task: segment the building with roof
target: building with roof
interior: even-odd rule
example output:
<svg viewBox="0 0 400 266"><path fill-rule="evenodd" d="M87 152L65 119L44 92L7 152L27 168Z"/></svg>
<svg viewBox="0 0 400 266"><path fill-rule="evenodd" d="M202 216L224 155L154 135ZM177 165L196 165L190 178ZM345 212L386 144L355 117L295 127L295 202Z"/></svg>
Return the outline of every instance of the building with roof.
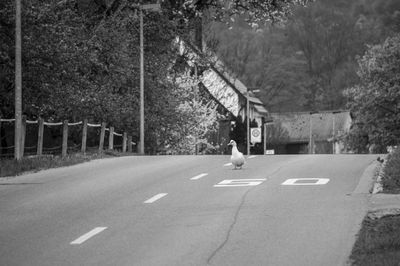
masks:
<svg viewBox="0 0 400 266"><path fill-rule="evenodd" d="M342 140L343 135L349 131L351 124L351 117L349 111L325 111L314 113L307 112L287 113L270 113L275 123L267 129L267 147L270 149L275 149L276 153L287 154L303 154L307 153L316 154L336 154L345 152L344 146Z"/></svg>
<svg viewBox="0 0 400 266"><path fill-rule="evenodd" d="M219 129L213 141L223 147L225 147L229 141L229 135L231 123L240 117L244 123L247 115L249 115L250 121L255 121L258 126L262 126L266 117L268 117L268 112L265 108L261 100L254 95L241 81L234 76L222 62L213 54L209 54L205 55L192 45L177 37L175 43L179 48L179 53L185 57L188 65L197 69L199 65L204 66L199 77L202 86L212 97L229 115L229 119L220 121ZM249 114L247 112L247 96L249 99ZM207 57L207 63L204 65L204 57Z"/></svg>

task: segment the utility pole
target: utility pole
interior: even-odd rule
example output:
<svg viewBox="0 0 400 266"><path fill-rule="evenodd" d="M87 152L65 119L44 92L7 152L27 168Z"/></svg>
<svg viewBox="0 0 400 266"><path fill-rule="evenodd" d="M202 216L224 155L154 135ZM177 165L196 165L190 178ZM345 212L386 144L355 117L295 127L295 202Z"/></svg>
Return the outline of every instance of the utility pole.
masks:
<svg viewBox="0 0 400 266"><path fill-rule="evenodd" d="M144 39L143 32L143 12L142 7L141 5L139 9L140 29L140 139L139 143L140 147L139 154L143 154L145 153L144 148L144 44L143 37Z"/></svg>
<svg viewBox="0 0 400 266"><path fill-rule="evenodd" d="M16 13L15 48L15 119L14 150L14 158L20 161L21 157L21 148L22 126L22 73L21 52L22 48L21 39L21 0L16 0Z"/></svg>
<svg viewBox="0 0 400 266"><path fill-rule="evenodd" d="M139 154L145 154L144 141L145 137L144 126L144 45L143 22L143 10L157 11L161 11L161 7L159 3L155 3L157 4L152 4L140 5L139 8L140 30L140 133L139 150Z"/></svg>

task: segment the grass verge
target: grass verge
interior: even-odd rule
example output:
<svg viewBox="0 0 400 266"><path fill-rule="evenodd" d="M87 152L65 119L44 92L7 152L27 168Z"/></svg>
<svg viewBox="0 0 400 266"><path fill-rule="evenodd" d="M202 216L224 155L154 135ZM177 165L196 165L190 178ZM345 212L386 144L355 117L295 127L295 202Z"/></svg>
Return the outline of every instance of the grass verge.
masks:
<svg viewBox="0 0 400 266"><path fill-rule="evenodd" d="M378 218L373 215L367 215L364 219L350 258L351 265L358 266L374 266L378 265L383 266L400 266L400 215L388 215ZM400 194L400 148L398 148L388 155L386 163L383 170L383 174L381 182L383 189L383 193Z"/></svg>
<svg viewBox="0 0 400 266"><path fill-rule="evenodd" d="M98 153L84 154L78 153L69 155L65 157L48 155L27 157L23 157L20 161L14 159L10 159L0 160L0 177L15 176L28 172L33 171L35 172L46 169L60 167L73 165L89 161L95 159L105 158L109 157L120 156L119 152L110 151L106 151L100 154Z"/></svg>
<svg viewBox="0 0 400 266"><path fill-rule="evenodd" d="M364 220L356 242L354 246L350 257L351 265L358 266L374 266L378 265L383 266L398 266L400 261L400 215L390 216L385 216L378 219L372 219L367 215Z"/></svg>

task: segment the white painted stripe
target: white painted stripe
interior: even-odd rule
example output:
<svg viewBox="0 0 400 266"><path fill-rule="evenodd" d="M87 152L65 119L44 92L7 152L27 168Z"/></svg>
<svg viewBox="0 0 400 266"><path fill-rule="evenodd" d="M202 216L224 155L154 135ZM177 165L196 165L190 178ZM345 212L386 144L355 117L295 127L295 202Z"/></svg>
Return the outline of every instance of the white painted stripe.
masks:
<svg viewBox="0 0 400 266"><path fill-rule="evenodd" d="M250 159L257 157L256 155L252 155L247 158Z"/></svg>
<svg viewBox="0 0 400 266"><path fill-rule="evenodd" d="M299 186L316 185L324 185L328 183L330 179L326 178L294 178L292 179L287 179L284 183L283 181L282 185L295 185Z"/></svg>
<svg viewBox="0 0 400 266"><path fill-rule="evenodd" d="M231 166L233 164L231 163L228 163L224 164L224 166Z"/></svg>
<svg viewBox="0 0 400 266"><path fill-rule="evenodd" d="M97 227L95 228L89 232L81 236L75 240L70 243L72 245L77 245L81 244L86 241L90 238L97 234L98 234L108 228L106 227Z"/></svg>
<svg viewBox="0 0 400 266"><path fill-rule="evenodd" d="M152 203L160 199L168 194L169 193L162 193L158 194L149 199L143 202L146 203Z"/></svg>
<svg viewBox="0 0 400 266"><path fill-rule="evenodd" d="M189 179L192 180L197 180L203 177L208 175L208 173L204 173L197 175Z"/></svg>
<svg viewBox="0 0 400 266"><path fill-rule="evenodd" d="M224 180L213 186L216 187L236 187L251 186L255 186L259 185L265 181L267 180L265 179L231 179L229 180Z"/></svg>

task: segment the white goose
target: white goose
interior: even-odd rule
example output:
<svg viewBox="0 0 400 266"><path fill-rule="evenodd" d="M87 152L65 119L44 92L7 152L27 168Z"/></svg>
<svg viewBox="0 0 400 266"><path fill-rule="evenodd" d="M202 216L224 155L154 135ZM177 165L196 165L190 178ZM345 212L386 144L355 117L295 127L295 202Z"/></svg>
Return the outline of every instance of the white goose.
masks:
<svg viewBox="0 0 400 266"><path fill-rule="evenodd" d="M234 169L237 169L238 166L240 170L241 169L243 164L245 163L245 159L243 155L237 148L237 143L233 140L231 140L228 145L232 145L232 149L231 162L235 167Z"/></svg>

